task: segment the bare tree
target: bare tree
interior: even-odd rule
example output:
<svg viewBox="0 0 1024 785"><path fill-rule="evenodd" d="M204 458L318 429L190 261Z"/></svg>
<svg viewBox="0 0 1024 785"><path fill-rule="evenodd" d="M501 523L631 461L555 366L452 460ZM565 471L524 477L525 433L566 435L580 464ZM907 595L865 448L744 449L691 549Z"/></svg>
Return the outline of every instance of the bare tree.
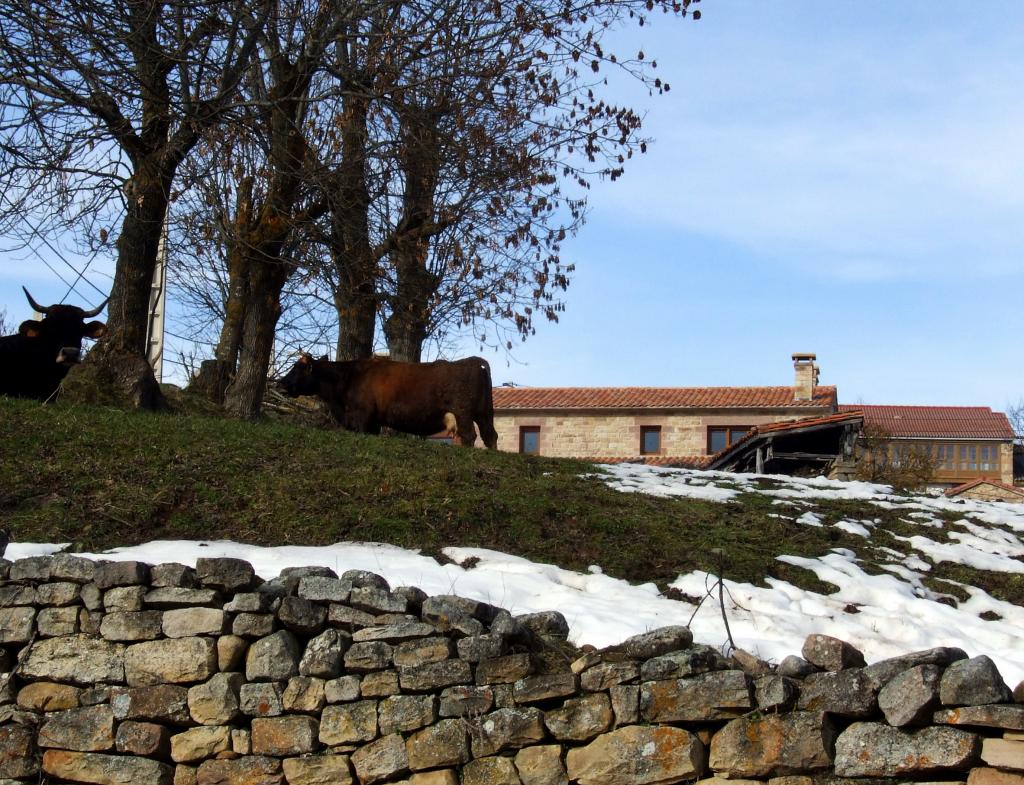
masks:
<svg viewBox="0 0 1024 785"><path fill-rule="evenodd" d="M902 444L893 438L890 432L878 426L866 426L858 436L856 447L857 457L854 474L857 479L887 484L900 489L921 489L931 481L938 466L929 445Z"/></svg>
<svg viewBox="0 0 1024 785"><path fill-rule="evenodd" d="M263 18L235 0L202 3L149 0L42 0L18 0L0 5L0 105L0 190L6 195L0 209L0 231L10 236L77 230L85 243L105 244L114 233L117 263L108 309L108 337L90 356L89 363L121 368L112 375L133 390L138 405L156 405L160 393L144 359L150 289L161 233L178 167L206 130L221 122L236 97L238 80L252 55Z"/></svg>

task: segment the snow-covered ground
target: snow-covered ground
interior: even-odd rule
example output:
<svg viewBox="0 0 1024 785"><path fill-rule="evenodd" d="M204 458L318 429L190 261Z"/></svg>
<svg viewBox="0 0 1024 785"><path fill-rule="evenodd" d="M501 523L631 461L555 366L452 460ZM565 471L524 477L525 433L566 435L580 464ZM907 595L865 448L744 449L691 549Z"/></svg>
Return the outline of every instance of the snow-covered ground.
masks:
<svg viewBox="0 0 1024 785"><path fill-rule="evenodd" d="M840 587L834 594L820 595L771 578L768 588L726 581L726 611L735 644L773 662L798 652L809 633L824 633L847 640L862 650L870 662L906 652L938 646L954 646L993 658L1011 688L1024 679L1024 608L997 600L976 587L961 585L971 598L953 607L921 582L934 563L948 561L986 570L1024 574L1024 541L1024 505L952 500L937 496L901 496L887 486L866 483L774 477L771 488L758 490L765 477L622 464L608 467L604 480L620 491L727 501L745 490L773 496L780 515L805 526L826 526L813 508L817 499L863 499L883 509L905 511L902 521L920 526L921 533L903 539L905 552L887 549L886 575L870 575L860 568L855 552L838 547L816 559L779 555L779 560L813 571L820 579ZM260 577L272 578L287 566L327 565L339 573L349 569L366 569L382 575L394 586L414 584L430 594L456 594L493 603L516 613L558 609L568 619L573 643L602 647L664 625L689 624L698 642L724 647L728 639L716 596L699 606L660 596L655 584L635 585L604 575L597 564L583 574L485 549L450 547L444 551L457 564L443 564L413 551L375 543L343 543L322 547L264 547L214 540L206 541L159 541L98 554L80 554L94 558L194 564L199 557L230 556L251 561ZM713 577L701 571L679 576L672 585L690 597L704 596L713 586ZM55 552L63 546L53 544L12 543L6 552L9 559ZM866 519L831 524L868 542L879 520ZM946 525L935 513L951 511L961 517L948 537L941 536Z"/></svg>

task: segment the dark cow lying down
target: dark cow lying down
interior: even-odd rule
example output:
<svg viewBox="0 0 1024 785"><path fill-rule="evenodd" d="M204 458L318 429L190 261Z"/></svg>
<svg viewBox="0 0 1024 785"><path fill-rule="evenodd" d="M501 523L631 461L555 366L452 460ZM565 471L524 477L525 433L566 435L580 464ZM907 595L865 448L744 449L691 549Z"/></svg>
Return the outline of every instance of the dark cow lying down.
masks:
<svg viewBox="0 0 1024 785"><path fill-rule="evenodd" d="M289 396L316 395L326 402L335 418L347 429L365 433L379 433L383 426L411 434L426 436L455 429L462 444L471 447L477 437L472 423L477 423L482 440L488 448L497 449L497 434L494 428L491 377L488 363L483 358L473 357L451 362L407 363L381 359L335 362L323 358L316 360L304 353L278 384Z"/></svg>
<svg viewBox="0 0 1024 785"><path fill-rule="evenodd" d="M73 306L57 304L46 307L39 305L23 287L30 305L45 316L41 321L28 320L21 323L18 334L0 337L0 394L45 399L53 395L71 366L79 360L83 337L98 338L105 332L105 324L99 321L85 322L100 312L107 302L89 311Z"/></svg>

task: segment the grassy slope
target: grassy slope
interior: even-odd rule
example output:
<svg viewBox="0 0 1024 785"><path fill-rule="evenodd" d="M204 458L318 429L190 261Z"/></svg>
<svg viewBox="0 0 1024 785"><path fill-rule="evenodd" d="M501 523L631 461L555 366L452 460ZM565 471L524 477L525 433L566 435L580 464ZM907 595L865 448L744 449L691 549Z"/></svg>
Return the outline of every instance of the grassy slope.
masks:
<svg viewBox="0 0 1024 785"><path fill-rule="evenodd" d="M768 497L748 493L727 504L619 493L590 476L595 467L579 462L455 448L414 439L369 437L278 422L243 423L211 417L128 413L107 409L41 405L0 398L0 522L20 541L72 542L75 549L95 550L156 539L229 539L260 544L325 544L343 540L387 542L436 555L446 545L487 547L578 570L599 563L609 575L663 584L692 569L716 570L720 561L730 579L760 583L770 574L811 589L829 590L809 572L774 561L777 553L817 556L836 546L863 550L864 541L830 527L807 527L768 514L780 511ZM859 502L816 503L827 524L845 518L882 518L893 531L901 530L899 515ZM1007 576L972 573L970 579L1008 600L1024 603L1024 585L1008 585Z"/></svg>

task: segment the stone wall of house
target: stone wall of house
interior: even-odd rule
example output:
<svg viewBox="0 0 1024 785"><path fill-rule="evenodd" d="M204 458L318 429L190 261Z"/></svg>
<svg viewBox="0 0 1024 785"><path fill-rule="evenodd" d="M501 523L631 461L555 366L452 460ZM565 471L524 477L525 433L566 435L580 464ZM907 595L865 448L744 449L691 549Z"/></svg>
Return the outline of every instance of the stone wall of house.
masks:
<svg viewBox="0 0 1024 785"><path fill-rule="evenodd" d="M707 454L707 427L712 426L755 425L818 416L822 413L804 409L781 413L750 412L724 415L719 412L663 413L639 414L635 412L609 413L572 413L542 414L495 412L495 420L499 449L514 452L519 451L519 428L525 426L540 427L540 454L553 457L626 457L640 455L641 426L661 426L661 456L699 456Z"/></svg>
<svg viewBox="0 0 1024 785"><path fill-rule="evenodd" d="M1024 503L1024 488L1002 487L986 483L982 483L957 494L955 498L966 498L987 501L998 501L1016 503Z"/></svg>
<svg viewBox="0 0 1024 785"><path fill-rule="evenodd" d="M52 782L157 785L371 785L402 782L422 785L656 785L680 782L787 785L886 785L914 781L1000 785L1024 785L1024 688L1012 693L988 658L945 647L866 665L859 651L833 638L811 635L798 655L771 666L742 651L725 658L715 648L694 644L686 627L663 628L605 650L576 651L568 644L566 620L555 612L513 616L503 609L453 596L428 597L414 587L393 588L373 573L301 567L263 583L246 561L201 558L194 569L177 564L97 563L68 554L0 563L0 636L4 676L0 678L0 784Z"/></svg>

